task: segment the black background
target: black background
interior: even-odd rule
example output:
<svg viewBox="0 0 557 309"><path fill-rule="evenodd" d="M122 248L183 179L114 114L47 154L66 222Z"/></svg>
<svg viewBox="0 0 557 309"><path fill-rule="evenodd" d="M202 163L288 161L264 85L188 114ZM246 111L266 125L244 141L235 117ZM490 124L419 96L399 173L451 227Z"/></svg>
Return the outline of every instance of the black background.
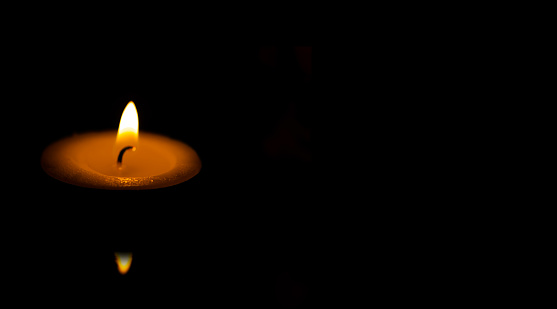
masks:
<svg viewBox="0 0 557 309"><path fill-rule="evenodd" d="M311 53L310 47L197 44L142 41L92 43L86 40L59 42L42 35L42 39L13 51L7 58L9 80L4 85L4 104L5 144L18 151L2 151L10 165L7 170L14 185L7 193L12 205L5 208L5 251L10 259L9 274L14 274L14 286L29 289L35 296L54 302L66 302L68 293L90 301L116 296L122 304L141 304L148 300L210 305L236 304L256 308L310 307L314 293L315 249L319 236L314 224L319 205L312 203L313 178L310 136L313 120ZM169 188L141 191L107 191L75 187L50 178L40 167L41 152L52 142L75 133L117 129L122 110L131 99L138 109L140 130L162 134L186 142L198 152L203 165L200 173L189 181ZM118 274L114 260L114 251L133 251L134 257L130 271L125 277Z"/></svg>

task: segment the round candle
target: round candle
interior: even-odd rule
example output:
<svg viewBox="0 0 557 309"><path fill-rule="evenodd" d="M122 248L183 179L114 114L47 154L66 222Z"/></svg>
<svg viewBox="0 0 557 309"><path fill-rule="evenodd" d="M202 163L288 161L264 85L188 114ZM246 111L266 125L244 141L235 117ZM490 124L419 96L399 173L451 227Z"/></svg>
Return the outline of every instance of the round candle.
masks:
<svg viewBox="0 0 557 309"><path fill-rule="evenodd" d="M201 162L196 152L191 147L184 143L161 135L138 131L137 120L137 113L131 101L124 111L118 132L110 131L85 133L62 139L52 144L45 149L41 158L41 165L45 172L58 180L78 186L101 189L124 190L153 189L171 186L185 181L196 175L201 170ZM125 121L126 115L131 115L129 119Z"/></svg>

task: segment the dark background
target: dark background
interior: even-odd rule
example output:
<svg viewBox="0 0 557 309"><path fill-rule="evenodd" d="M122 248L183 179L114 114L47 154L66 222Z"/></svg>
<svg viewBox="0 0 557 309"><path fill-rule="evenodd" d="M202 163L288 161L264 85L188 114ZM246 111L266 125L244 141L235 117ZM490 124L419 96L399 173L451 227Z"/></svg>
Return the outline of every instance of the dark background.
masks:
<svg viewBox="0 0 557 309"><path fill-rule="evenodd" d="M3 151L10 163L9 172L15 186L7 193L16 195L7 213L5 250L11 258L10 273L16 274L16 286L30 288L36 296L55 302L64 302L68 293L92 300L118 295L123 304L140 304L147 300L176 300L193 305L237 304L253 308L311 307L315 291L315 249L319 236L314 224L319 205L312 202L313 178L310 140L315 106L313 102L312 49L307 46L245 46L190 44L163 44L138 40L132 43L91 44L86 42L61 45L46 38L35 43L40 51L24 48L16 50L8 61L10 79L4 85L4 102L4 123L10 123L5 143L20 151ZM75 187L50 178L40 167L40 154L49 144L74 133L117 129L122 110L131 99L138 108L140 131L159 133L186 142L198 152L203 165L200 173L189 181L169 188L143 191L105 191ZM132 251L135 257L127 276L119 275L114 262L114 251Z"/></svg>

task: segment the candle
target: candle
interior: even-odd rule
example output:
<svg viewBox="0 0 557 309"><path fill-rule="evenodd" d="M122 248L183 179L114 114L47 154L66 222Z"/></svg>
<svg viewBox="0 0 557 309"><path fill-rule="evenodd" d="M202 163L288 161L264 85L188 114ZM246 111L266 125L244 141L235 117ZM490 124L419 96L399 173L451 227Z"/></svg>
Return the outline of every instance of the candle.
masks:
<svg viewBox="0 0 557 309"><path fill-rule="evenodd" d="M41 159L42 168L49 176L64 182L83 187L114 190L125 190L152 189L172 186L190 179L201 170L201 162L196 152L187 144L161 135L139 131L137 111L134 103L130 101L122 114L118 131L109 131L78 134L60 140L48 146L43 152Z"/></svg>

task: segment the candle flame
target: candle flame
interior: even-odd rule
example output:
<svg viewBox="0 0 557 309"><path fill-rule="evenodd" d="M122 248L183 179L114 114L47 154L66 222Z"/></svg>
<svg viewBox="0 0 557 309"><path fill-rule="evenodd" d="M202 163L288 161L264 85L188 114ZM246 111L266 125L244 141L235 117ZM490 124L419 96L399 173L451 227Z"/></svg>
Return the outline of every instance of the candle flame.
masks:
<svg viewBox="0 0 557 309"><path fill-rule="evenodd" d="M134 102L130 101L125 108L122 114L119 126L118 131L116 142L117 145L125 145L121 147L132 146L136 146L138 141L138 115Z"/></svg>
<svg viewBox="0 0 557 309"><path fill-rule="evenodd" d="M131 265L132 259L132 253L130 252L117 252L115 253L116 261L119 272L123 275L125 275L128 271Z"/></svg>

